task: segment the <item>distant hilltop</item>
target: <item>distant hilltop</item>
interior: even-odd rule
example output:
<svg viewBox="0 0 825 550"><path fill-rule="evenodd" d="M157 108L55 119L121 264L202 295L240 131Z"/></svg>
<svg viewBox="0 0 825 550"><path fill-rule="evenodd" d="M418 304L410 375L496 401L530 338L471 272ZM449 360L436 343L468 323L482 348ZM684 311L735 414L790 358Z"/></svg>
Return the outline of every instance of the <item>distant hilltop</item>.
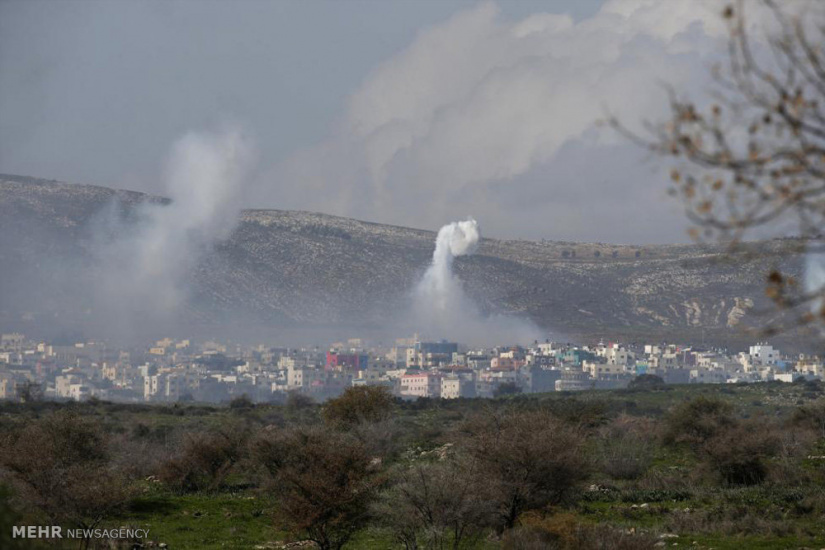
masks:
<svg viewBox="0 0 825 550"><path fill-rule="evenodd" d="M740 330L752 310L770 307L764 298L766 263L756 258L727 261L723 248L704 245L672 245L640 246L483 238L475 255L455 259L455 270L468 294L486 314L505 314L526 317L548 332L585 338L612 334L627 340L655 338L718 341L751 339ZM244 210L235 232L211 251L191 273L192 297L185 314L202 325L232 323L240 319L258 326L351 327L381 327L398 312L432 256L435 233L315 213L273 210ZM91 237L96 214L116 200L125 212L146 201L163 202L163 198L103 187L63 183L21 176L0 175L0 328L14 329L24 322L41 328L70 320L81 323L90 314L84 303L82 270L93 261L95 240ZM785 259L789 273L799 272L798 258ZM776 249L787 245L780 241L752 245ZM804 335L789 336L804 341Z"/></svg>

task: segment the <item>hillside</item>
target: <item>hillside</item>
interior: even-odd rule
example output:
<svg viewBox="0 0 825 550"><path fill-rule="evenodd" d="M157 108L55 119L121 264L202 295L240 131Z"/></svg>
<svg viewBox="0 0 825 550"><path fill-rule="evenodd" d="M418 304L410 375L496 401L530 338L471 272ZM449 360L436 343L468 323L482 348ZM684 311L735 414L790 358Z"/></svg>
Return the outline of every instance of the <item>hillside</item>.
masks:
<svg viewBox="0 0 825 550"><path fill-rule="evenodd" d="M485 313L505 313L527 317L546 330L573 337L705 338L709 341L739 338L745 312L763 305L766 262L757 258L728 261L722 248L696 245L637 246L547 241L540 242L484 238L476 255L456 259L455 268L468 293ZM232 237L216 245L192 274L194 292L187 314L202 324L220 324L242 319L262 326L347 327L380 327L398 316L414 285L430 260L435 236L434 232L378 224L313 213L272 210L245 210ZM84 306L83 270L93 261L100 212L115 207L126 217L139 202L165 200L129 191L4 175L0 177L0 291L0 322L5 330L26 323L58 323L57 319L75 319ZM784 244L774 242L761 245L775 251Z"/></svg>

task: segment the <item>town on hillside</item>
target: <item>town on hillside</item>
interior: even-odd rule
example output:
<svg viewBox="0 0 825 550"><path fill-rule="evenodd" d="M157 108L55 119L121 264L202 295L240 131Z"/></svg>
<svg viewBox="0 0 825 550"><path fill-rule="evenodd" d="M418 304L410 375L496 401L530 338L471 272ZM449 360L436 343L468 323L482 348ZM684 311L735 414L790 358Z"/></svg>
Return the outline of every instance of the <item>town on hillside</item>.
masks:
<svg viewBox="0 0 825 550"><path fill-rule="evenodd" d="M273 403L285 402L291 394L302 394L319 402L338 396L351 386L376 385L387 387L394 395L403 399L432 398L487 398L510 394L623 388L633 385L746 383L824 379L823 358L802 354L789 356L765 342L756 343L743 352L686 345L603 343L595 345L537 341L528 346L471 348L452 341L423 341L417 336L397 339L392 345L374 345L357 337L325 347L299 348L242 345L212 341L165 338L145 347L120 349L95 340L65 345L29 339L20 332L0 335L0 399L27 401L32 399L79 400L96 399L123 402L229 402L235 399Z"/></svg>

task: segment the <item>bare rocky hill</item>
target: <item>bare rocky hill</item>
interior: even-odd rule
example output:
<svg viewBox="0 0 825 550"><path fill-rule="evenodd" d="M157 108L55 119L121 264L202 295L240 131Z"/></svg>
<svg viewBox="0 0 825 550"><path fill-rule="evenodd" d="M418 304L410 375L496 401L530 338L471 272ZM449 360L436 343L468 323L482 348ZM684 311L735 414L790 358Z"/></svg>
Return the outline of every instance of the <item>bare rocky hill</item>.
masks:
<svg viewBox="0 0 825 550"><path fill-rule="evenodd" d="M485 313L510 313L528 318L544 329L569 336L724 340L738 337L749 312L764 305L765 260L729 261L720 247L691 245L638 246L548 241L540 242L484 238L476 255L456 259L455 268L467 291ZM206 256L192 275L194 294L188 313L205 323L225 323L240 319L265 325L377 327L397 316L431 257L435 233L312 213L271 210L245 210L234 234ZM17 176L0 176L0 318L7 329L22 321L44 323L73 318L84 306L83 281L75 281L92 262L97 218L105 208L116 208L126 217L137 203L165 199L101 187L67 184ZM773 249L784 246L783 241L757 245Z"/></svg>

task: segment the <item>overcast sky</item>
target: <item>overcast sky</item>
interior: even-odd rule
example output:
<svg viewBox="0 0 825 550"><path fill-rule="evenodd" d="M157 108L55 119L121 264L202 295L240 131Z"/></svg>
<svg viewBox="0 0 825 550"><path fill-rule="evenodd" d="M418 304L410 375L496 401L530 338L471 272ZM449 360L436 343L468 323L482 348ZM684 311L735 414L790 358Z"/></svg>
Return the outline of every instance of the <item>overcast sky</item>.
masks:
<svg viewBox="0 0 825 550"><path fill-rule="evenodd" d="M256 208L297 208L430 229L470 214L478 219L486 236L643 243L685 241L684 224L679 205L666 198L660 164L593 123L608 110L629 121L665 116L662 83L701 92L722 34L717 12L693 0L562 0L483 3L468 1L131 1L0 1L0 172L164 193L161 173L172 142L189 131L207 130L231 121L257 144L257 166L244 192L243 205Z"/></svg>

